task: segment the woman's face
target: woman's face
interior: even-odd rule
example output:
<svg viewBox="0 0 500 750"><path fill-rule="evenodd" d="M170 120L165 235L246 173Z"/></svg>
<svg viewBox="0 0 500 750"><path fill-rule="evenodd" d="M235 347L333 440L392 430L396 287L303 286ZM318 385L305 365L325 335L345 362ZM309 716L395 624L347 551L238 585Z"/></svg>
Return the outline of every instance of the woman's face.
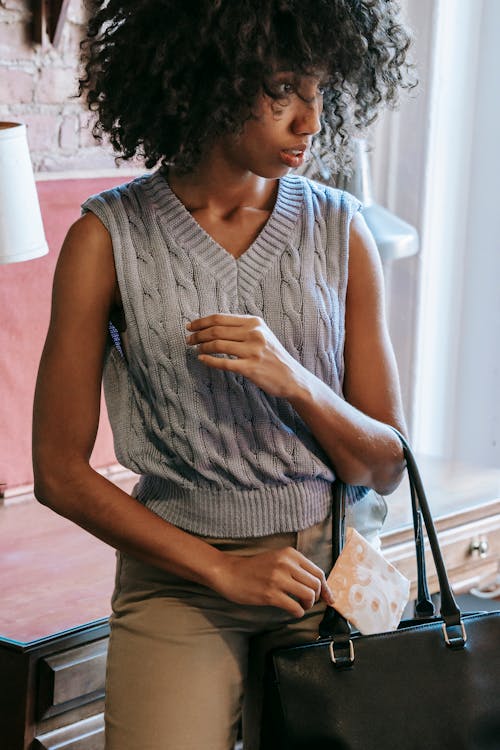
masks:
<svg viewBox="0 0 500 750"><path fill-rule="evenodd" d="M320 75L301 75L288 71L281 71L274 74L267 84L270 91L280 98L276 99L264 93L260 97L254 109L253 117L244 124L243 130L238 136L230 136L225 139L225 157L235 166L265 178L276 178L285 175L290 169L300 167L308 156L313 136L321 130L320 118L323 104L323 99Z"/></svg>

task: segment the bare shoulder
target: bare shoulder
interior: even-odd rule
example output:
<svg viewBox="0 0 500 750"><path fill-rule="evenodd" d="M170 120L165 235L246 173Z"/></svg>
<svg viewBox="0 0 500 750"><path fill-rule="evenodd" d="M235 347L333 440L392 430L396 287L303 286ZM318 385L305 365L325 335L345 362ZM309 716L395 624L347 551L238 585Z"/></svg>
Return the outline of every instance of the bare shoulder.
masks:
<svg viewBox="0 0 500 750"><path fill-rule="evenodd" d="M353 218L351 222L349 240L349 254L347 300L347 305L351 312L358 312L363 309L371 309L372 314L376 311L382 311L384 298L384 284L382 266L376 243L362 215L358 212Z"/></svg>
<svg viewBox="0 0 500 750"><path fill-rule="evenodd" d="M109 232L99 218L91 212L87 212L77 219L70 227L67 233L61 252L67 255L72 254L77 255L81 248L82 261L88 256L100 256L103 261L112 259L112 240Z"/></svg>
<svg viewBox="0 0 500 750"><path fill-rule="evenodd" d="M59 255L54 282L54 290L59 291L63 288L71 289L79 298L83 294L92 294L98 297L107 296L114 301L117 284L111 236L106 228L97 216L88 212L75 221L68 231Z"/></svg>
<svg viewBox="0 0 500 750"><path fill-rule="evenodd" d="M376 244L372 234L361 212L357 212L352 218L350 226L349 239L349 272L356 271L379 274L382 269L380 258Z"/></svg>

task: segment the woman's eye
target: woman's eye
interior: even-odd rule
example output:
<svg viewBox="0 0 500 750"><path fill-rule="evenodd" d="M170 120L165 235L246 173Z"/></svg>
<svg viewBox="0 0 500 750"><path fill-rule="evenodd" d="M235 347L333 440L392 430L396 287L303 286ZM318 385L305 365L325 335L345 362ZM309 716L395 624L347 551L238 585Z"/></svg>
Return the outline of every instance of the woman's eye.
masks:
<svg viewBox="0 0 500 750"><path fill-rule="evenodd" d="M280 95L282 95L287 96L293 93L295 90L294 84L289 82L283 82L279 84L278 83L277 90Z"/></svg>

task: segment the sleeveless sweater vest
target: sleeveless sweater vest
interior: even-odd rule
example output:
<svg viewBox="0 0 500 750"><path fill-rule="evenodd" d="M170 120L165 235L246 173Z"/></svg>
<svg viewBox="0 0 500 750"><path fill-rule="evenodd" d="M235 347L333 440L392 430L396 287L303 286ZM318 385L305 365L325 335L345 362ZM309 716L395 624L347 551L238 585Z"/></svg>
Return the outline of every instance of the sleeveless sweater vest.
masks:
<svg viewBox="0 0 500 750"><path fill-rule="evenodd" d="M345 300L347 287L349 223L360 204L353 196L294 175L281 178L275 209L254 243L236 260L204 231L171 190L164 176L159 171L89 198L81 209L95 213L110 233L127 330L126 356L118 340L108 346L103 377L106 400L118 461L142 476L134 492L138 500L168 521L190 532L217 537L245 537L300 530L323 520L331 509L331 485L336 477L325 454L306 425L286 400L272 397L241 375L211 369L198 360L195 349L186 344L188 321L217 312L261 316L290 354L342 396ZM367 493L366 488L351 488L352 503Z"/></svg>

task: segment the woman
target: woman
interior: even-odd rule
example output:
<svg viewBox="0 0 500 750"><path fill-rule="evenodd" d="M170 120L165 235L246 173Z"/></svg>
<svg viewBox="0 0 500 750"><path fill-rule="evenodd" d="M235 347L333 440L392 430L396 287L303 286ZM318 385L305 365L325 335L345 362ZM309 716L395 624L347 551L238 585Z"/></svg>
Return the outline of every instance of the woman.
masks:
<svg viewBox="0 0 500 750"><path fill-rule="evenodd" d="M349 522L375 542L385 515L385 503L376 493L389 494L399 483L404 463L398 439L387 424L405 430L397 374L384 318L382 276L376 248L353 197L289 173L302 165L314 144L330 143L333 158L341 164L351 129L371 121L380 100L392 101L405 81L406 34L398 24L392 1L258 0L236 3L226 0L97 4L89 25L82 90L99 117L96 134L107 133L115 149L126 158L142 152L152 173L90 199L65 239L55 275L52 316L38 376L34 418L35 493L38 499L119 550L106 686L106 747L110 750L229 750L234 743L243 703L245 750L258 748L262 663L269 646L314 639L326 603L333 602L325 577L331 566L330 532L331 486L337 476L350 485ZM132 498L88 466L98 424L100 387L103 378L118 460L142 476Z"/></svg>

